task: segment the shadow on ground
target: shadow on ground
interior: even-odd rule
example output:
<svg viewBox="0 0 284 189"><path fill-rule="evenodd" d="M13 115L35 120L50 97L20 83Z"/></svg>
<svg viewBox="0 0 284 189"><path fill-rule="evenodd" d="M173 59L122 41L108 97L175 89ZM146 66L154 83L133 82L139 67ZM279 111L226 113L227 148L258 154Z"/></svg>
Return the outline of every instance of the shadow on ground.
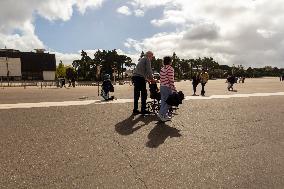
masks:
<svg viewBox="0 0 284 189"><path fill-rule="evenodd" d="M155 115L146 116L146 117L140 115L136 116L131 115L126 119L116 124L115 127L116 132L117 132L122 135L128 135L132 134L136 131L154 121L157 121L157 116ZM137 126L138 125L136 124L140 122L144 122L142 123L144 124Z"/></svg>
<svg viewBox="0 0 284 189"><path fill-rule="evenodd" d="M157 122L156 126L152 129L148 135L148 137L149 141L146 144L147 147L151 148L155 148L159 147L159 145L163 144L168 137L172 138L175 137L180 137L181 135L179 132L181 131L177 129L169 126L165 123L161 122Z"/></svg>

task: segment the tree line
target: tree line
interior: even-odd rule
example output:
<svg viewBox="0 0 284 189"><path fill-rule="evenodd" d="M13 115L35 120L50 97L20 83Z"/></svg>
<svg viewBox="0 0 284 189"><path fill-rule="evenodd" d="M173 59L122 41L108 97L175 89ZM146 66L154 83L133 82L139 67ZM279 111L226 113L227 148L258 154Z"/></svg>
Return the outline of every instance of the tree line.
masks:
<svg viewBox="0 0 284 189"><path fill-rule="evenodd" d="M101 80L104 74L110 74L111 78L116 77L117 80L123 80L129 76L126 70L133 70L136 65L131 58L125 55L121 55L117 53L116 49L112 50L99 50L94 53L92 58L85 51L81 50L81 59L74 60L71 66L65 66L61 61L57 67L56 74L56 78L63 77L70 79L73 77L77 80L86 81L96 81ZM221 65L215 60L211 57L206 57L194 59L185 59L179 58L174 52L172 56L174 71L175 69L175 77L177 80L186 79L191 79L194 73L201 70L202 68L206 69L210 76L210 78L226 78L229 74L233 74L237 77L250 77L277 76L284 74L284 70L276 67L266 66L262 68L256 68L248 67L246 70L242 64L229 66L227 65ZM162 66L162 59L154 57L152 61L152 67L153 71L159 73ZM142 51L140 55L140 58L144 57L144 52Z"/></svg>

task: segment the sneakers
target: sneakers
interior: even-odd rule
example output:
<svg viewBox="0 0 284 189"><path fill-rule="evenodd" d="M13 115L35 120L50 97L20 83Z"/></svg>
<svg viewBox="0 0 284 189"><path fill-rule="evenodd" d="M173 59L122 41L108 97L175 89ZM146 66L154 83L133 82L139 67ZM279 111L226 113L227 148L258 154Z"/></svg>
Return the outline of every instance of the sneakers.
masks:
<svg viewBox="0 0 284 189"><path fill-rule="evenodd" d="M162 122L170 121L171 119L171 117L163 115L158 114L158 116Z"/></svg>

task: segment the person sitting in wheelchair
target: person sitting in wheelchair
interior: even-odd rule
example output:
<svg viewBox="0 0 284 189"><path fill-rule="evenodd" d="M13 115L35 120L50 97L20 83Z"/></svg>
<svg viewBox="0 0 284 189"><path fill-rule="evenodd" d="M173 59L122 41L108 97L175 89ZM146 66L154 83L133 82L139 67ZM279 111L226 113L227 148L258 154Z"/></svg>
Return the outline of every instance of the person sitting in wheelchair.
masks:
<svg viewBox="0 0 284 189"><path fill-rule="evenodd" d="M160 101L161 97L161 95L159 89L157 85L157 82L153 81L149 81L149 88L150 94L150 98L155 100Z"/></svg>
<svg viewBox="0 0 284 189"><path fill-rule="evenodd" d="M114 88L112 84L110 79L110 75L109 74L105 74L103 77L103 82L102 86L101 95L103 98L103 99L107 101L115 99L114 98L114 96L110 96L109 94L110 92L114 92Z"/></svg>

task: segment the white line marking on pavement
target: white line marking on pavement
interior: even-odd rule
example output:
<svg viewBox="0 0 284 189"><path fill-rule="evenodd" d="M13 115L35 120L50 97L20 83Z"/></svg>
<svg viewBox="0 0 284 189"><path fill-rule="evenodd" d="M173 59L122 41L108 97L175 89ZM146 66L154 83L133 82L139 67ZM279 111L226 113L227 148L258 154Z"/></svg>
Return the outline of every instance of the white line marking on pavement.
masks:
<svg viewBox="0 0 284 189"><path fill-rule="evenodd" d="M129 103L133 102L133 99L120 99L111 101L91 100L72 101L54 102L47 102L31 103L27 103L7 104L0 104L0 110L11 109L33 108L53 107L57 107L76 106L80 105L101 104L118 104ZM257 97L278 96L284 96L284 92L277 92L275 93L262 93L242 94L222 95L213 95L208 97L196 96L186 96L185 98L186 102L188 100L200 100L221 99L236 98L253 97Z"/></svg>

